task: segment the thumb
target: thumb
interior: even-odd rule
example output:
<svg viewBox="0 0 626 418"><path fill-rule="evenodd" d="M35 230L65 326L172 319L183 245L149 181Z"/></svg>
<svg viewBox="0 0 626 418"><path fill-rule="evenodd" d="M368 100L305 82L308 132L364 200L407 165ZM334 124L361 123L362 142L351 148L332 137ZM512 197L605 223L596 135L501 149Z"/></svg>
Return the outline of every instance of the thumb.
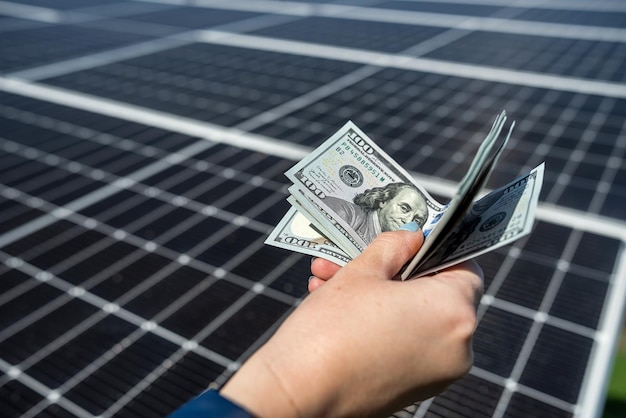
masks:
<svg viewBox="0 0 626 418"><path fill-rule="evenodd" d="M397 275L402 267L417 253L423 242L424 238L421 230L417 230L418 226L414 223L409 223L399 230L395 231L385 232L377 236L359 256L345 266L343 269L356 273L360 276L371 276L380 279L388 280Z"/></svg>

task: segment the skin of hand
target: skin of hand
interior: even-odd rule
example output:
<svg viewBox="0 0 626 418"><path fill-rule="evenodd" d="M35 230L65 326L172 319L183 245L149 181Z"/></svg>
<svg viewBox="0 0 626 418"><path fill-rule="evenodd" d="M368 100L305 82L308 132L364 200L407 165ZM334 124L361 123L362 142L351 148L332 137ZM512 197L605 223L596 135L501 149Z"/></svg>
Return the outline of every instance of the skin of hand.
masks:
<svg viewBox="0 0 626 418"><path fill-rule="evenodd" d="M433 275L407 281L392 280L406 262L412 258L423 242L422 232L394 231L380 234L360 256L342 268L326 260L315 259L311 267L315 276L309 283L309 289L314 290L285 321L273 336L246 362L221 390L222 395L241 405L258 417L386 417L406 406L440 393L451 383L465 375L471 367L473 359L471 340L477 324L476 307L482 294L482 272L475 262L460 264Z"/></svg>

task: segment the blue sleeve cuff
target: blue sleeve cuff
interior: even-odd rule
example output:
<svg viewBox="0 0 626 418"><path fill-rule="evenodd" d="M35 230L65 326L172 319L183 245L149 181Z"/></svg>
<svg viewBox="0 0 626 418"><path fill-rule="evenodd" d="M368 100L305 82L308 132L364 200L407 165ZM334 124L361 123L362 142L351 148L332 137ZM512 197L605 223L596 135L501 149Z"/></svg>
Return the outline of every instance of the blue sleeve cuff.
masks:
<svg viewBox="0 0 626 418"><path fill-rule="evenodd" d="M220 395L216 390L208 390L191 400L172 413L168 418L233 418L253 418L253 415L249 414L246 410Z"/></svg>

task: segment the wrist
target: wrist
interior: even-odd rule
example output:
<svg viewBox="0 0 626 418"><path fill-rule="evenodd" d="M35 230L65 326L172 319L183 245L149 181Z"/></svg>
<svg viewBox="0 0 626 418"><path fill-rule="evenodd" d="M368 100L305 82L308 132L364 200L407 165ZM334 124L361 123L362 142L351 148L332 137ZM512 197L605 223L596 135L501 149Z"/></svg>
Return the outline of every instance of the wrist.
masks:
<svg viewBox="0 0 626 418"><path fill-rule="evenodd" d="M233 376L220 391L223 396L240 405L259 418L292 418L301 416L292 400L289 391L283 387L283 383L263 357L262 353L257 353L248 360Z"/></svg>
<svg viewBox="0 0 626 418"><path fill-rule="evenodd" d="M335 386L338 381L336 374L337 368L330 367L324 354L309 345L310 350L301 350L302 343L297 344L300 348L290 347L289 343L278 338L277 341L271 341L255 353L226 384L221 391L222 395L241 405L259 418L307 418L326 417L337 393ZM308 341L303 335L298 341ZM327 372L333 370L332 374Z"/></svg>

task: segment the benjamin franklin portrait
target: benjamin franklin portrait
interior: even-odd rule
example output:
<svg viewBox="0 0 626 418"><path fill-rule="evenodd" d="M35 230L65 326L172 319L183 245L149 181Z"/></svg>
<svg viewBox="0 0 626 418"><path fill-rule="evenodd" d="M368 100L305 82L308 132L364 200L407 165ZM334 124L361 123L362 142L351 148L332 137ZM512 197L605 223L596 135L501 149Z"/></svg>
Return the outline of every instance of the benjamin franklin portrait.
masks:
<svg viewBox="0 0 626 418"><path fill-rule="evenodd" d="M361 237L368 244L380 233L399 229L403 225L409 222L417 222L421 229L428 217L428 209L425 196L413 185L406 183L391 183L384 186L368 189L354 197L352 202L332 197L328 197L323 200L338 216L349 224Z"/></svg>

